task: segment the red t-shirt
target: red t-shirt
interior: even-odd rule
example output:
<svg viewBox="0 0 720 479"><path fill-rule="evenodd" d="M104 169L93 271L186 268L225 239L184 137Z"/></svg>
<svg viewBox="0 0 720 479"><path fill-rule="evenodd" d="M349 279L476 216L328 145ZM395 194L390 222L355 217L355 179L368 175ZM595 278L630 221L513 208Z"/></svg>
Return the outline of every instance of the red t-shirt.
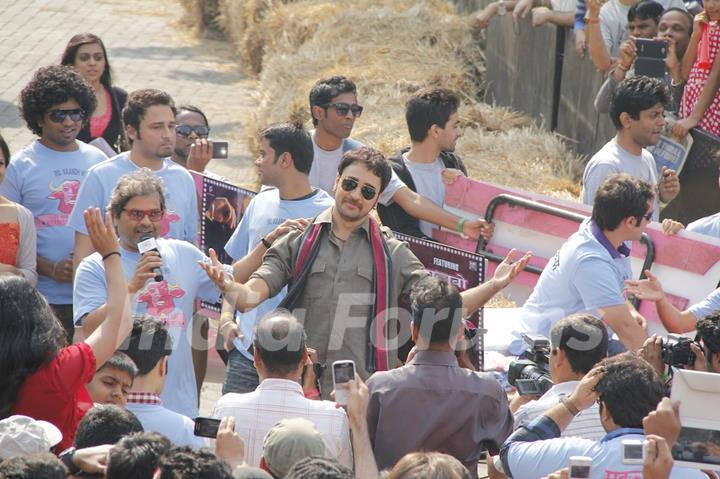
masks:
<svg viewBox="0 0 720 479"><path fill-rule="evenodd" d="M63 348L51 362L28 377L20 388L12 413L29 416L37 420L44 420L52 423L61 431L63 438L55 450L60 451L72 446L78 424L84 415L94 405L85 386L93 377L96 367L96 360L92 348L83 342Z"/></svg>

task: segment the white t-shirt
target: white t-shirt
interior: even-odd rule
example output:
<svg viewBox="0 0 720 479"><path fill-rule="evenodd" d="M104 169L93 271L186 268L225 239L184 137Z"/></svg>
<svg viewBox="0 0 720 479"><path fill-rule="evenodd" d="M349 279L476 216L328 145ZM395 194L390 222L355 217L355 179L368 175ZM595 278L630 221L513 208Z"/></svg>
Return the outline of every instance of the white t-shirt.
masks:
<svg viewBox="0 0 720 479"><path fill-rule="evenodd" d="M161 236L195 242L198 219L197 198L193 179L186 169L169 159L165 159L162 168L152 172L162 179L166 190L165 195L166 212L162 222ZM112 193L120 177L126 174L138 171L139 167L130 160L129 155L126 151L90 169L79 191L77 201L69 220L70 227L83 234L87 233L82 213L89 207L100 207L104 213Z"/></svg>
<svg viewBox="0 0 720 479"><path fill-rule="evenodd" d="M4 181L0 185L0 193L9 199L26 207L34 215L37 234L37 255L53 262L69 259L74 249L74 230L68 224L69 218L89 168L107 159L101 150L77 140L78 150L70 152L59 152L46 147L39 140L35 141L11 157ZM46 276L39 275L37 288L46 298L50 304L72 304L72 284L57 282Z"/></svg>
<svg viewBox="0 0 720 479"><path fill-rule="evenodd" d="M313 144L314 156L309 178L310 184L325 191L329 194L334 197L333 189L338 170L343 154L348 149L343 145L338 149L330 151L324 150L317 145L315 141L314 130L311 134ZM379 202L384 205L392 204L392 198L399 189L406 186L397 176L393 170L391 180L379 197Z"/></svg>
<svg viewBox="0 0 720 479"><path fill-rule="evenodd" d="M624 281L633 277L629 258L619 254L614 258L606 247L596 239L591 228L591 219L586 219L575 233L561 247L544 269L533 291L521 310L517 329L512 332L513 338L509 350L512 354L519 354L526 349L520 333L527 332L549 336L550 329L560 319L570 314L581 312L590 312L596 314L598 308L625 304L624 289Z"/></svg>
<svg viewBox="0 0 720 479"><path fill-rule="evenodd" d="M136 295L131 305L133 315L149 315L165 324L173 340L173 351L169 358L168 375L161 398L168 409L193 418L197 416L197 390L191 350L193 307L196 298L214 303L218 301L220 292L199 265L197 261L210 262L208 258L196 247L188 242L171 239L158 239L158 248L163 261L163 281L159 282L150 279ZM76 325L80 324L83 317L106 303L107 287L103 262L99 253L94 253L83 260L77 268L74 286L74 317ZM126 280L130 280L141 257L139 253L126 250L121 247L121 258Z"/></svg>
<svg viewBox="0 0 720 479"><path fill-rule="evenodd" d="M548 410L557 405L562 397L569 397L574 391L580 381L567 381L555 385L540 398L520 406L514 415L515 422L514 427L516 429L527 424L536 418L545 414ZM599 407L596 402L591 407L580 412L562 432L562 437L581 437L585 439L598 440L605 436L606 432L601 423L599 413Z"/></svg>
<svg viewBox="0 0 720 479"><path fill-rule="evenodd" d="M602 183L608 176L618 173L625 173L645 181L654 187L658 184L657 171L654 158L650 152L643 148L640 155L633 155L617 144L616 140L612 139L601 148L591 159L586 166L583 177L582 202L588 205L593 206L596 193ZM656 194L654 203L653 220L658 222L659 216L659 202Z"/></svg>
<svg viewBox="0 0 720 479"><path fill-rule="evenodd" d="M445 168L444 164L439 158L431 163L419 163L410 161L407 157L407 154L403 154L403 161L410 172L416 187L416 192L432 201L440 207L444 207L445 185L442 179L442 172ZM419 224L422 233L431 238L433 229L435 225L420 219Z"/></svg>
<svg viewBox="0 0 720 479"><path fill-rule="evenodd" d="M609 53L611 57L616 58L619 56L619 48L622 42L628 38L628 12L631 5L624 5L618 0L610 0L602 6L599 13L601 33ZM662 5L664 10L671 8L679 8L686 10L683 0L656 0Z"/></svg>
<svg viewBox="0 0 720 479"><path fill-rule="evenodd" d="M720 213L716 213L716 214L699 219L687 225L686 231L689 231L706 235L716 237L716 238L720 237Z"/></svg>
<svg viewBox="0 0 720 479"><path fill-rule="evenodd" d="M261 239L286 220L298 218L313 218L323 211L334 205L334 199L322 189L316 189L312 195L301 199L293 200L281 200L278 188L263 190L251 200L237 228L225 246L225 251L236 261L242 258L254 249ZM288 292L286 286L276 296L269 298L253 309L244 313L236 313L236 319L243 337L234 340L235 348L252 361L252 356L247 350L252 343L255 325L260 318L277 307Z"/></svg>

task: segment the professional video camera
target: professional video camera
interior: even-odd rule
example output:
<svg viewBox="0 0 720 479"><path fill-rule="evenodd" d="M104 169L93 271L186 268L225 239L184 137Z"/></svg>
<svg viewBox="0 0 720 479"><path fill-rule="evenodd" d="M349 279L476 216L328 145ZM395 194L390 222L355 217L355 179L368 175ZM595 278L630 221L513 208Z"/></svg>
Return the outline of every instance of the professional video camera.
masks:
<svg viewBox="0 0 720 479"><path fill-rule="evenodd" d="M681 368L694 363L696 357L689 345L694 342L686 337L674 334L669 334L662 340L662 359L665 364L676 367Z"/></svg>
<svg viewBox="0 0 720 479"><path fill-rule="evenodd" d="M549 374L549 365L550 343L548 339L540 335L522 334L522 339L531 347L520 355L517 360L511 362L508 371L508 380L510 384L516 387L519 395L524 396L528 395L537 396L541 395L548 391L553 385L552 381Z"/></svg>

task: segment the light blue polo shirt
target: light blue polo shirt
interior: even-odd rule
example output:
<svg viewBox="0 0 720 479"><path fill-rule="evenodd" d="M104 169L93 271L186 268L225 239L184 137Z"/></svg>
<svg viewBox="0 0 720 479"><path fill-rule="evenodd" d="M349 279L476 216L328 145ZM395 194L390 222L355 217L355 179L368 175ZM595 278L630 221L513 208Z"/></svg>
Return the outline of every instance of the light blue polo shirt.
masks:
<svg viewBox="0 0 720 479"><path fill-rule="evenodd" d="M519 327L512 332L513 338L509 350L512 354L519 354L527 348L521 338L521 332L540 334L549 337L550 328L559 320L568 315L581 312L590 312L597 315L597 308L616 306L625 303L624 290L625 280L632 278L629 249L625 244L616 250L597 226L588 218L581 225L578 231L570 237L550 260L543 271L533 291L520 312Z"/></svg>
<svg viewBox="0 0 720 479"><path fill-rule="evenodd" d="M720 213L716 213L716 214L699 219L687 225L686 231L689 231L706 235L711 236L716 238L720 238Z"/></svg>
<svg viewBox="0 0 720 479"><path fill-rule="evenodd" d="M252 251L261 240L265 236L287 219L308 218L313 218L323 211L334 205L334 199L322 189L316 189L313 194L303 198L294 200L282 200L279 195L279 190L273 188L262 191L253 198L247 208L240 223L226 245L225 250L233 259L237 261ZM234 344L237 350L249 359L254 359L247 349L252 343L255 326L260 318L277 307L288 292L286 287L275 296L267 299L255 308L244 313L236 313L236 317L242 337L234 340Z"/></svg>

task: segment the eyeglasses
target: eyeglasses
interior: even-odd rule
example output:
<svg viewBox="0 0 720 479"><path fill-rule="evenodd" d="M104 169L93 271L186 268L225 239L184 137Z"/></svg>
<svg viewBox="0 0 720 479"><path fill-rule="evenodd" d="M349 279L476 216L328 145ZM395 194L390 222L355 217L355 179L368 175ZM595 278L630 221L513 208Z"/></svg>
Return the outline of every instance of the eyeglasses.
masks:
<svg viewBox="0 0 720 479"><path fill-rule="evenodd" d="M649 222L651 221L654 214L654 210L651 210L650 212L645 215L642 216L645 220Z"/></svg>
<svg viewBox="0 0 720 479"><path fill-rule="evenodd" d="M181 125L177 125L175 129L176 134L186 138L190 136L194 132L201 138L207 138L210 130L208 126L203 125L193 126L183 124Z"/></svg>
<svg viewBox="0 0 720 479"><path fill-rule="evenodd" d="M341 182L341 186L344 191L349 192L353 191L357 188L359 184L359 180L353 177L345 177ZM360 190L362 195L365 200L371 200L375 197L376 193L376 189L372 186L368 185L363 185Z"/></svg>
<svg viewBox="0 0 720 479"><path fill-rule="evenodd" d="M80 109L58 109L54 110L50 110L48 113L48 116L51 121L58 123L63 123L68 116L69 116L72 121L77 122L82 120L85 118L85 114L84 110Z"/></svg>
<svg viewBox="0 0 720 479"><path fill-rule="evenodd" d="M333 107L339 116L347 116L348 112L352 112L353 117L357 118L361 116L364 107L358 104L336 103L323 105L325 109Z"/></svg>
<svg viewBox="0 0 720 479"><path fill-rule="evenodd" d="M151 221L155 222L159 221L163 218L164 214L164 210L160 209L143 210L139 209L123 209L122 211L126 212L130 218L136 221L141 221L147 216Z"/></svg>

